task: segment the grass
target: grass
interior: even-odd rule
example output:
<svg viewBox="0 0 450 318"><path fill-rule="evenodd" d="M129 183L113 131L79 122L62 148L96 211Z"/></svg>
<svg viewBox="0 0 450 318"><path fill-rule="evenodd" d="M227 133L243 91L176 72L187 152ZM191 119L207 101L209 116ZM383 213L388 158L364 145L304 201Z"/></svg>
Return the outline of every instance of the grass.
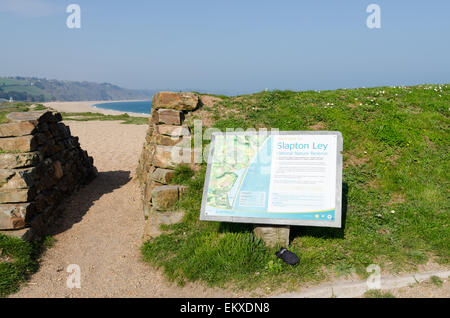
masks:
<svg viewBox="0 0 450 318"><path fill-rule="evenodd" d="M80 112L78 113L61 113L63 117L63 120L84 121L122 121L123 124L132 124L141 125L148 124L148 117L137 117L129 116L127 113L119 115L107 115L99 113L87 112Z"/></svg>
<svg viewBox="0 0 450 318"><path fill-rule="evenodd" d="M300 263L294 267L279 262L272 250L255 238L250 225L199 221L199 216L205 170L205 165L194 176L178 172L175 181L189 185L189 192L179 203L179 207L186 211L185 219L179 224L169 226L166 233L143 245L142 250L145 259L164 269L169 278L182 284L186 281L202 280L211 285L231 284L242 287L267 286L294 288L303 282L317 281L354 273L363 278L367 277L366 267L371 264L379 264L384 272L411 271L431 259L442 264L448 264L450 253L450 235L448 206L450 137L449 132L450 85L422 85L413 87L385 87L328 91L309 91L303 92L281 91L263 92L251 95L228 98L212 109L216 127L223 129L228 128L273 127L282 130L341 130L344 139L343 204L345 227L341 229L309 227L292 227L290 249L300 257Z"/></svg>
<svg viewBox="0 0 450 318"><path fill-rule="evenodd" d="M36 106L32 109L35 111L47 110L49 108L47 107L42 104L36 104Z"/></svg>
<svg viewBox="0 0 450 318"><path fill-rule="evenodd" d="M7 236L0 234L0 297L5 297L17 291L22 283L26 281L30 275L38 269L38 259L44 250L51 247L54 241L50 236L39 242L29 242L16 238Z"/></svg>
<svg viewBox="0 0 450 318"><path fill-rule="evenodd" d="M134 124L141 125L148 124L148 118L144 117L134 117L130 116L126 113L121 115L106 115L99 113L86 112L82 113L61 113L64 120L85 121L99 120L104 121L113 120L122 121L123 124ZM48 110L52 110L42 104L37 104L32 108L33 103L29 102L16 102L12 104L7 102L5 103L0 103L0 124L7 123L10 121L7 117L8 114L12 112L27 112L31 109L34 111ZM7 153L4 151L0 150L0 153Z"/></svg>
<svg viewBox="0 0 450 318"><path fill-rule="evenodd" d="M132 124L141 125L148 124L148 117L139 117L129 116L127 113L119 115L107 115L99 113L87 112L72 113L66 112L67 113L62 112L63 120L84 121L122 121L123 124ZM0 123L8 123L7 114L13 112L25 112L30 110L30 106L34 103L24 102L17 102L12 104L6 103L0 103ZM42 104L36 104L32 110L35 111L45 110L50 109Z"/></svg>
<svg viewBox="0 0 450 318"><path fill-rule="evenodd" d="M0 124L9 122L9 121L6 116L10 113L13 112L26 112L30 110L30 105L32 105L32 103L24 102L16 102L11 104L8 102L4 102L6 103L0 103Z"/></svg>
<svg viewBox="0 0 450 318"><path fill-rule="evenodd" d="M0 112L0 124L3 123L7 123L9 121L7 117L6 117L8 113L9 112Z"/></svg>
<svg viewBox="0 0 450 318"><path fill-rule="evenodd" d="M368 290L364 295L365 298L396 298L395 296L388 292L384 293L378 290Z"/></svg>
<svg viewBox="0 0 450 318"><path fill-rule="evenodd" d="M443 286L443 282L439 277L435 276L431 276L430 281L432 284L439 288L441 288Z"/></svg>

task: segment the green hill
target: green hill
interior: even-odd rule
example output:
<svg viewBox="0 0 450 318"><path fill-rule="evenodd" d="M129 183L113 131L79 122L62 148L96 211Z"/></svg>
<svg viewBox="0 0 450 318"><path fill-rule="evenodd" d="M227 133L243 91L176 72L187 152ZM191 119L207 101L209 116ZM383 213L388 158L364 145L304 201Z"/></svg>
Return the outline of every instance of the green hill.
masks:
<svg viewBox="0 0 450 318"><path fill-rule="evenodd" d="M93 100L119 100L142 99L150 99L155 92L154 90L135 90L127 89L108 83L77 82L73 81L49 80L40 78L28 77L0 77L0 99L9 99L11 96L14 100L21 101L39 102L52 101L70 101Z"/></svg>

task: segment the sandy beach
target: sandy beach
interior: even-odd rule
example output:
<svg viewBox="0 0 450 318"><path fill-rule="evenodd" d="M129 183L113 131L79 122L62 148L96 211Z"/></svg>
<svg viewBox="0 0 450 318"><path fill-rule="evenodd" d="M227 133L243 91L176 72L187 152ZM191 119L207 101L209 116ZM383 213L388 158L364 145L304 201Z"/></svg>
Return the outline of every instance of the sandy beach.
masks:
<svg viewBox="0 0 450 318"><path fill-rule="evenodd" d="M90 112L101 113L107 115L117 115L124 114L125 112L113 110L105 109L94 106L96 104L100 104L116 102L127 102L123 100L117 101L85 101L63 102L50 102L44 103L45 106L53 109L60 112ZM131 112L127 112L130 116L141 117L149 117L149 114L135 113ZM128 102L143 101L141 100L128 100Z"/></svg>

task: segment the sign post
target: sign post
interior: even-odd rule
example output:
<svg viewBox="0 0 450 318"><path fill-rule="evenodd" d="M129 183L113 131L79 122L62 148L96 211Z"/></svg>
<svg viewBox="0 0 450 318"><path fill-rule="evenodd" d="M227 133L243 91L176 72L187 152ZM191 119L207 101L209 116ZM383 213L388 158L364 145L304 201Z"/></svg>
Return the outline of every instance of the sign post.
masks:
<svg viewBox="0 0 450 318"><path fill-rule="evenodd" d="M333 227L341 227L342 165L343 140L340 132L322 131L287 131L283 132L249 132L217 133L213 134L211 143L203 195L200 219L204 220L275 225L295 225Z"/></svg>

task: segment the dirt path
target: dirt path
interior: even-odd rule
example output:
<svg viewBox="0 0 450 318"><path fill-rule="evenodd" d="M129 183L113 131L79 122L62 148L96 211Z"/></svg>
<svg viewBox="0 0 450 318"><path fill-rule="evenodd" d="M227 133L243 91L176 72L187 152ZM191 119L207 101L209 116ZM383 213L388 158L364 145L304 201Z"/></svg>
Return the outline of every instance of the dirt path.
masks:
<svg viewBox="0 0 450 318"><path fill-rule="evenodd" d="M139 187L136 181L132 180L144 140L147 126L123 125L117 122L67 122L74 136L79 136L81 145L94 159L100 176L90 184L71 196L66 204L63 221L55 227L53 237L57 240L54 246L43 255L40 270L31 279L14 297L213 297L222 297L239 296L231 292L218 289L209 289L200 284L187 284L183 289L168 282L161 273L142 261L139 249L142 243L143 221ZM65 286L69 275L66 271L68 264L78 264L81 270L81 289L70 289Z"/></svg>

